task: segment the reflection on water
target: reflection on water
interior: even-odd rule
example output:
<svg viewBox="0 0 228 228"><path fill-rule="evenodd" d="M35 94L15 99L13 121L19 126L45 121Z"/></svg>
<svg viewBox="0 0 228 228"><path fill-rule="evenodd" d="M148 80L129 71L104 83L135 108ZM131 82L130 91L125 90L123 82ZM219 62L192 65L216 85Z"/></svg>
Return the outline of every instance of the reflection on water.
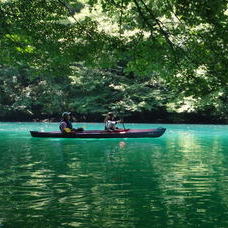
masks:
<svg viewBox="0 0 228 228"><path fill-rule="evenodd" d="M27 129L46 130L54 130L58 124L38 124L28 123L20 124L0 123L0 185L0 226L13 227L150 227L228 227L228 135L227 126L197 125L164 125L168 129L163 137L155 139L106 139L102 140L64 139L47 139L33 138L27 133ZM150 128L155 125L133 125L129 127ZM103 128L100 124L88 125L87 128Z"/></svg>

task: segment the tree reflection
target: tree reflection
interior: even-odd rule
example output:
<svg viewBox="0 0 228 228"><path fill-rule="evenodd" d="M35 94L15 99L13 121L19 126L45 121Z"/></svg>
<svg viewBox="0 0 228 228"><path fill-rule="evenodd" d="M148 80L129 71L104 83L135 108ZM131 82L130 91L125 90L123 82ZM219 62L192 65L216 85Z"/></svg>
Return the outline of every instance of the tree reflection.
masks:
<svg viewBox="0 0 228 228"><path fill-rule="evenodd" d="M1 167L0 176L1 190L0 188L1 223L12 227L18 224L23 227L35 224L59 227L63 226L96 227L151 227L151 224L158 224L158 227L178 226L213 225L215 220L222 227L228 224L226 218L228 202L226 191L227 187L227 155L225 151L227 144L225 139L217 136L203 137L198 135L194 132L179 131L174 135L168 133L167 137L156 139L105 140L37 139L29 138L21 140L20 138L13 140L9 137L0 142Z"/></svg>

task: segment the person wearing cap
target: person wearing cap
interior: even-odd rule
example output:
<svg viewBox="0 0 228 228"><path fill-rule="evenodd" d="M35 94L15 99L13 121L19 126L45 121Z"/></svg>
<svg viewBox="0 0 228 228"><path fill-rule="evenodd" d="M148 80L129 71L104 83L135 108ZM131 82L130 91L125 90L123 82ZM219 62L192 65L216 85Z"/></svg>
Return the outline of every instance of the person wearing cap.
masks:
<svg viewBox="0 0 228 228"><path fill-rule="evenodd" d="M85 129L81 128L76 128L78 129L73 128L72 124L70 120L71 120L71 113L69 112L64 112L62 115L62 119L59 126L61 132L64 133L70 133L75 132L82 131Z"/></svg>
<svg viewBox="0 0 228 228"><path fill-rule="evenodd" d="M121 122L122 121L118 120L116 122L114 114L112 112L108 112L104 120L105 126L105 130L111 131L116 130L119 128L115 126L117 125L116 124Z"/></svg>

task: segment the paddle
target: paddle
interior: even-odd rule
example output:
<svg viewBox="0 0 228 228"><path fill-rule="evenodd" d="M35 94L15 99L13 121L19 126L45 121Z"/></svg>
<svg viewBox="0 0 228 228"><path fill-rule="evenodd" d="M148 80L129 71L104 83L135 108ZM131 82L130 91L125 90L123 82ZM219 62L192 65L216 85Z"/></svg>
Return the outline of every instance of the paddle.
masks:
<svg viewBox="0 0 228 228"><path fill-rule="evenodd" d="M126 130L124 121L123 116L122 114L122 118L120 117L121 122L123 126L123 129Z"/></svg>
<svg viewBox="0 0 228 228"><path fill-rule="evenodd" d="M122 118L122 123L124 130L126 130L125 125L123 120Z"/></svg>

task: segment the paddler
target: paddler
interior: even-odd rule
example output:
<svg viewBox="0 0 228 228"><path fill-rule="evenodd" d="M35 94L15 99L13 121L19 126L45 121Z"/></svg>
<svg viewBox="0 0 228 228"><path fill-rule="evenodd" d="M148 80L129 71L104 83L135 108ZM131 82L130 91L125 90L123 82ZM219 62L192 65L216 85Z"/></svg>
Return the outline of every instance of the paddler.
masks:
<svg viewBox="0 0 228 228"><path fill-rule="evenodd" d="M69 112L63 112L61 121L59 127L61 132L64 133L80 132L84 130L83 128L73 128L71 121L71 113Z"/></svg>
<svg viewBox="0 0 228 228"><path fill-rule="evenodd" d="M106 116L104 120L105 126L105 130L111 131L119 129L120 128L116 127L116 124L121 122L121 120L117 120L116 122L115 117L115 116L112 112L108 112L106 115Z"/></svg>

